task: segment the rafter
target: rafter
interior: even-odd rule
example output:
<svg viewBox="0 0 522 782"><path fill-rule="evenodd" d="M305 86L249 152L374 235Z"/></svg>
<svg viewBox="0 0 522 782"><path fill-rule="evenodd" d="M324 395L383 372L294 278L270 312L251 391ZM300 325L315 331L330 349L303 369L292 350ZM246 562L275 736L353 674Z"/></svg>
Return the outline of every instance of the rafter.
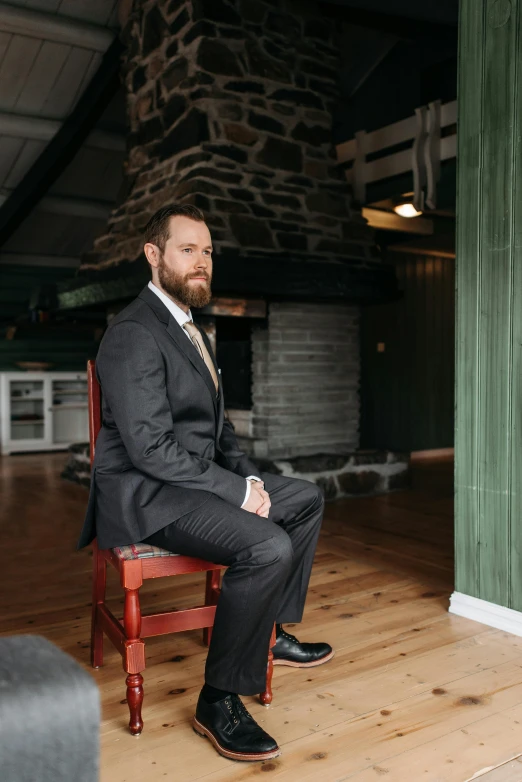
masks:
<svg viewBox="0 0 522 782"><path fill-rule="evenodd" d="M63 215L75 217L81 217L89 219L98 219L103 220L107 219L111 212L112 205L106 202L102 201L72 196L47 195L42 198L36 206L35 209L51 214ZM8 200L11 191L4 189L0 194L0 205L4 202Z"/></svg>
<svg viewBox="0 0 522 782"><path fill-rule="evenodd" d="M368 222L371 227L378 229L425 235L429 235L433 234L434 229L432 220L428 218L418 217L412 219L399 216L393 212L370 208L362 208L362 215Z"/></svg>
<svg viewBox="0 0 522 782"><path fill-rule="evenodd" d="M22 115L0 111L0 136L29 139L31 140L50 141L60 129L62 125L60 121L36 116ZM114 151L125 151L125 137L120 134L94 129L85 140L85 144L92 148L96 148Z"/></svg>
<svg viewBox="0 0 522 782"><path fill-rule="evenodd" d="M25 8L16 7L0 2L0 28L1 32L31 37L76 46L103 53L107 50L114 38L114 33L108 28L66 17Z"/></svg>

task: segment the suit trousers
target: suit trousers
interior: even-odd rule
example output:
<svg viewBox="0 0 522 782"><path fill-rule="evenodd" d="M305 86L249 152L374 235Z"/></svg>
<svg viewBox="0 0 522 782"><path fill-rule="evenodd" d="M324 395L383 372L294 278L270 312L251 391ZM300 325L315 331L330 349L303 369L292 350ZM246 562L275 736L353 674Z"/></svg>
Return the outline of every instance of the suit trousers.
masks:
<svg viewBox="0 0 522 782"><path fill-rule="evenodd" d="M144 541L178 554L199 557L228 567L223 578L205 670L205 682L222 690L245 695L259 693L265 690L267 657L273 622L290 623L301 622L311 570L324 510L324 500L320 488L308 481L262 472L260 476L272 502L268 519L234 506L213 494L199 507L151 535Z"/></svg>

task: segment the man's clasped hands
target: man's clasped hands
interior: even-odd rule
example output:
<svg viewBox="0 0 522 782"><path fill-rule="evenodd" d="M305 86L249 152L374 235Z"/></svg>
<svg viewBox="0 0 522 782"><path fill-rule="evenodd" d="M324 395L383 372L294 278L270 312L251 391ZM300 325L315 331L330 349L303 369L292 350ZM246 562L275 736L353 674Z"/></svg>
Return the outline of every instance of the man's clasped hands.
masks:
<svg viewBox="0 0 522 782"><path fill-rule="evenodd" d="M271 503L268 492L264 488L264 482L249 479L251 484L251 491L247 502L243 507L243 509L266 518L268 518Z"/></svg>

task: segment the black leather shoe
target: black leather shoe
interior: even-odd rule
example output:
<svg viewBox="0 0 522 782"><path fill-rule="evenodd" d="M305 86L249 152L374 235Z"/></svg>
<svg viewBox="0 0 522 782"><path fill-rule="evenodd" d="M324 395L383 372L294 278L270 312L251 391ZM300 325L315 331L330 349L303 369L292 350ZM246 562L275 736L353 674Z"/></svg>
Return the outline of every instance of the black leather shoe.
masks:
<svg viewBox="0 0 522 782"><path fill-rule="evenodd" d="M278 624L276 634L276 644L271 648L274 656L273 665L282 665L302 668L318 666L325 663L331 659L335 653L331 646L326 643L300 643L296 637L287 633Z"/></svg>
<svg viewBox="0 0 522 782"><path fill-rule="evenodd" d="M240 699L237 695L231 695L222 700L212 704L207 703L200 693L192 728L200 735L209 738L218 752L227 758L239 761L261 761L277 757L281 751L275 740L266 733L255 721L248 712Z"/></svg>

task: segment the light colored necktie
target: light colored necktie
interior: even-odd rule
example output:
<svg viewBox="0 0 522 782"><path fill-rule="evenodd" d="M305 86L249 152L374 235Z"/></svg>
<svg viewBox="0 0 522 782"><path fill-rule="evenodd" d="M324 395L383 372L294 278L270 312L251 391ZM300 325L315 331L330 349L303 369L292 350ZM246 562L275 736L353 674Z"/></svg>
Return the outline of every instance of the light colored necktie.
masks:
<svg viewBox="0 0 522 782"><path fill-rule="evenodd" d="M213 379L217 394L219 390L219 383L212 359L206 347L199 330L192 321L188 321L182 326L188 333L193 343L197 349L206 365Z"/></svg>

